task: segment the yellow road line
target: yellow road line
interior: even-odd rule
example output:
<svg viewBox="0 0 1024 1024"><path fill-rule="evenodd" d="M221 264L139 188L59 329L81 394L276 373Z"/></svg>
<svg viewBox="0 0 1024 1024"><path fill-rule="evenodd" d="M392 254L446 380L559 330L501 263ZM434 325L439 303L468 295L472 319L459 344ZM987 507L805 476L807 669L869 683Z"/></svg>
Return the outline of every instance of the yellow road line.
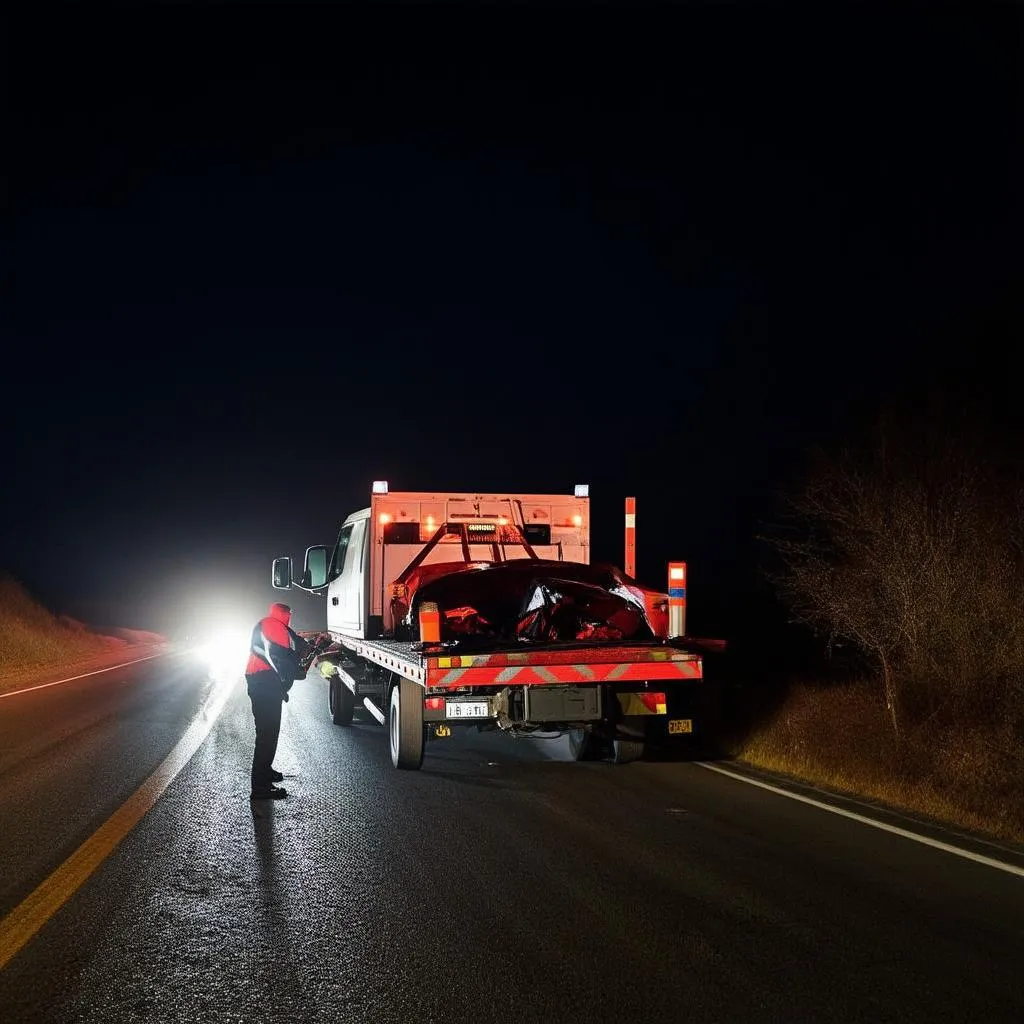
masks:
<svg viewBox="0 0 1024 1024"><path fill-rule="evenodd" d="M74 894L154 805L165 790L198 749L213 727L237 680L228 680L216 688L193 722L168 756L126 802L58 868L0 922L0 971L45 924Z"/></svg>

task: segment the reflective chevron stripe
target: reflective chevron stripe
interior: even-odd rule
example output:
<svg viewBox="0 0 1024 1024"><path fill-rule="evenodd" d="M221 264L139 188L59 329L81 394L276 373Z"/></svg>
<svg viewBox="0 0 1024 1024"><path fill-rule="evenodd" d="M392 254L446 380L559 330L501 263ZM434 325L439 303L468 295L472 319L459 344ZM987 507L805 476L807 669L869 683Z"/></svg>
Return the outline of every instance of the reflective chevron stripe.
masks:
<svg viewBox="0 0 1024 1024"><path fill-rule="evenodd" d="M686 661L606 664L576 664L508 666L498 669L490 666L458 668L428 667L427 682L428 687L447 688L478 685L510 685L572 683L590 683L624 681L645 681L702 678L702 667L699 658Z"/></svg>
<svg viewBox="0 0 1024 1024"><path fill-rule="evenodd" d="M426 687L453 688L464 686L573 684L676 680L702 679L702 662L700 656L666 647L601 646L589 649L517 651L466 655L426 655L406 644L340 638L340 642L356 654Z"/></svg>

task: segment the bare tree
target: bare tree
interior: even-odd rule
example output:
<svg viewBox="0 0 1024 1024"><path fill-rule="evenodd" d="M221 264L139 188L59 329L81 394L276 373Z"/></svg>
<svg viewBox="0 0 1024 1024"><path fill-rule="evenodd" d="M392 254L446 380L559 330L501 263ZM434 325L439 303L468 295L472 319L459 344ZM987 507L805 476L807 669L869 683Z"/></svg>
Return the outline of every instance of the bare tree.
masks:
<svg viewBox="0 0 1024 1024"><path fill-rule="evenodd" d="M1015 690L1014 707L1024 705L1024 532L1021 525L1022 491L988 464L984 448L967 442L963 433L915 430L905 421L891 420L878 422L866 444L830 454L819 452L804 483L784 496L782 521L765 537L777 556L778 568L770 574L797 621L832 639L845 638L871 659L879 670L884 702L896 736L900 737L906 715L938 715L952 703L1005 698Z"/></svg>

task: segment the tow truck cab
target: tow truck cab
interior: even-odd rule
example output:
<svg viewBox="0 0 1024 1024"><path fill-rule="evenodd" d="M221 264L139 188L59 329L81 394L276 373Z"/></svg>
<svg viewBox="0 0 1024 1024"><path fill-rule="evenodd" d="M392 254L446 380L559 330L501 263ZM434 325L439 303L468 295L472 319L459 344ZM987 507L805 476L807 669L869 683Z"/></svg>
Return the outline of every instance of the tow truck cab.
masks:
<svg viewBox="0 0 1024 1024"><path fill-rule="evenodd" d="M589 495L587 485L576 485L574 496L525 494L510 495L415 492L389 492L386 481L374 481L370 506L346 516L333 546L315 545L306 550L302 577L293 582L313 590L327 589L327 631L356 639L395 637L407 631L395 615L407 614L415 587L448 572L492 565L516 559L549 560L588 564L590 555ZM287 587L292 581L290 559L282 558L274 561L274 587Z"/></svg>

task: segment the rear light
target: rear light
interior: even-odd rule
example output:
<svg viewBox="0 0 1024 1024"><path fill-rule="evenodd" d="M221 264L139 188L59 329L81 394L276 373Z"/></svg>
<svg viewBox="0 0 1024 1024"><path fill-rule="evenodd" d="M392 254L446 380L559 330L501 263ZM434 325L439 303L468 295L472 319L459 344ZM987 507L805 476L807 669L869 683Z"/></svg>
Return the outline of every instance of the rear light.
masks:
<svg viewBox="0 0 1024 1024"><path fill-rule="evenodd" d="M645 707L653 714L667 714L667 709L666 694L657 692L642 692L637 695Z"/></svg>
<svg viewBox="0 0 1024 1024"><path fill-rule="evenodd" d="M440 611L436 602L423 602L418 612L419 630L420 641L427 643L438 643L440 639Z"/></svg>
<svg viewBox="0 0 1024 1024"><path fill-rule="evenodd" d="M391 522L392 516L388 513L384 512L379 514L379 522L386 525Z"/></svg>
<svg viewBox="0 0 1024 1024"><path fill-rule="evenodd" d="M577 514L572 517L573 525L578 528L582 526L583 522L583 518L581 514Z"/></svg>
<svg viewBox="0 0 1024 1024"><path fill-rule="evenodd" d="M441 711L445 710L445 697L427 697L424 702L424 706L425 710L434 711Z"/></svg>

